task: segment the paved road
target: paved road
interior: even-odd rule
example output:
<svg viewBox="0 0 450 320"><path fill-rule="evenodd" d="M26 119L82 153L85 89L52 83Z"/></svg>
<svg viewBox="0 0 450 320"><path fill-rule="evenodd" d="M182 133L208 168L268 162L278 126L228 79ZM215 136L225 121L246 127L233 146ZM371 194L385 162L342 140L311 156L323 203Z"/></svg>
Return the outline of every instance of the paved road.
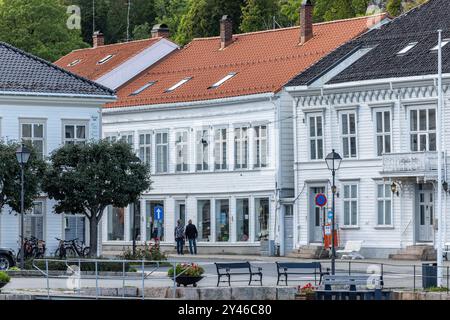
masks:
<svg viewBox="0 0 450 320"><path fill-rule="evenodd" d="M421 272L421 262L411 261L368 260L358 261L343 261L337 260L336 272L344 274L366 274L374 271L378 273L382 271L384 278L384 284L386 288L408 288L421 287L422 283ZM277 281L277 273L274 261L279 260L287 261L292 259L286 258L252 257L230 256L226 257L220 256L209 257L205 256L171 256L168 260L173 261L198 262L205 270L204 279L199 283L199 287L215 287L217 283L216 269L213 261L249 261L256 267L261 267L264 275L263 284L269 286L275 286ZM156 270L151 268L145 268L145 287L169 287L173 285L173 281L167 276L168 267L162 267ZM98 283L99 287L110 288L118 288L126 286L142 287L142 273L139 269L135 277L127 277L124 282L121 277L107 278L99 278ZM11 282L5 289L12 290L28 290L45 289L47 285L46 278L13 278ZM50 288L54 290L65 290L73 285L73 280L68 280L68 276L49 279ZM80 287L96 287L96 281L94 277L81 276ZM314 281L314 276L298 276L289 285L305 284ZM233 280L241 280L240 285L246 286L248 277L236 276ZM444 284L448 281L447 273L450 267L448 263L444 273ZM324 269L330 268L330 261L326 260L321 262ZM253 285L259 285L255 281Z"/></svg>

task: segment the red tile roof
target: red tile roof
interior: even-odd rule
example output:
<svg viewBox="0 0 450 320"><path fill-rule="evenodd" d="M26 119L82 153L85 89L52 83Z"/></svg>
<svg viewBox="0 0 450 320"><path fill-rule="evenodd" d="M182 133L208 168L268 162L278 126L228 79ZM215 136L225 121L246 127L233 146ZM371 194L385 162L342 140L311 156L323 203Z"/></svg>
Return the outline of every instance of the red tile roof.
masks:
<svg viewBox="0 0 450 320"><path fill-rule="evenodd" d="M299 44L299 27L288 28L234 35L232 44L220 51L220 37L195 39L184 48L170 55L145 71L123 86L118 93L119 100L104 106L110 108L186 102L232 97L264 93L278 92L292 78L312 65L329 53L346 42L366 32L368 28L379 22L386 15L382 14L377 16L356 18L317 24L314 25L314 37L303 45ZM207 89L231 72L237 72L235 76L215 89ZM192 79L172 92L166 92L167 89L186 77L192 77ZM156 83L137 95L129 95L151 81L156 81Z"/></svg>
<svg viewBox="0 0 450 320"><path fill-rule="evenodd" d="M95 81L134 56L153 45L163 38L155 38L147 39L115 44L100 46L96 48L91 48L76 50L61 58L55 62L56 65L78 75ZM99 61L109 55L113 55L113 58L103 64L98 64ZM81 60L78 64L71 66L69 65L76 60Z"/></svg>

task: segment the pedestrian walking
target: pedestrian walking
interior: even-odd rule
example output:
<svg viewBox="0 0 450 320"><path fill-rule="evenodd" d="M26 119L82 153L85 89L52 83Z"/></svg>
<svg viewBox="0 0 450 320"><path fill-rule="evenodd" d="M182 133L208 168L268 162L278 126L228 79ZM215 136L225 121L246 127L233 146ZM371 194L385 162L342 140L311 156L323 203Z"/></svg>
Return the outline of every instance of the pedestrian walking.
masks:
<svg viewBox="0 0 450 320"><path fill-rule="evenodd" d="M183 247L185 238L184 227L181 220L177 220L177 226L175 227L174 234L176 242L177 250L177 254L183 255Z"/></svg>
<svg viewBox="0 0 450 320"><path fill-rule="evenodd" d="M190 253L191 255L195 254L196 256L197 252L196 240L198 236L198 232L196 227L192 222L192 220L189 220L188 223L187 227L186 225L185 235L189 242L189 247Z"/></svg>

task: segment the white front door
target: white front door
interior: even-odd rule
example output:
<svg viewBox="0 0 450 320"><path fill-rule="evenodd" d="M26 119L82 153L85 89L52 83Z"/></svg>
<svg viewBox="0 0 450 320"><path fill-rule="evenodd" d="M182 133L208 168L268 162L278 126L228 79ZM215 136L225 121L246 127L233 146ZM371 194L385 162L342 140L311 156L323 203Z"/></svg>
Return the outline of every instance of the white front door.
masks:
<svg viewBox="0 0 450 320"><path fill-rule="evenodd" d="M309 202L310 200L309 210L310 232L310 243L323 243L323 226L325 218L325 209L318 207L315 203L315 199L316 195L321 193L325 193L325 187L311 187L309 193L310 197Z"/></svg>
<svg viewBox="0 0 450 320"><path fill-rule="evenodd" d="M418 205L417 210L418 238L418 242L433 242L433 233L434 211L434 192L431 186L425 185L420 185L418 189Z"/></svg>

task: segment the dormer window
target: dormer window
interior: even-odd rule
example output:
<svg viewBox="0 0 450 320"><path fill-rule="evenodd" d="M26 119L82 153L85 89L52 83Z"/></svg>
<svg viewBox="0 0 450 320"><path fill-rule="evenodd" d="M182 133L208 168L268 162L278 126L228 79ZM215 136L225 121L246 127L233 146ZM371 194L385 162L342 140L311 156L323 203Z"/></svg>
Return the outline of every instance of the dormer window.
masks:
<svg viewBox="0 0 450 320"><path fill-rule="evenodd" d="M407 45L407 46L397 53L397 55L404 55L406 54L415 47L418 43L419 42L412 42Z"/></svg>
<svg viewBox="0 0 450 320"><path fill-rule="evenodd" d="M445 47L449 42L450 44L450 39L446 39L442 40L441 44L441 48ZM435 51L439 50L439 44L437 45L431 49L431 51Z"/></svg>
<svg viewBox="0 0 450 320"><path fill-rule="evenodd" d="M235 76L238 73L232 72L230 73L226 76L214 84L210 87L208 88L210 89L214 89L220 86L227 81Z"/></svg>
<svg viewBox="0 0 450 320"><path fill-rule="evenodd" d="M72 67L80 63L81 61L81 59L77 59L73 61L67 65L68 67Z"/></svg>
<svg viewBox="0 0 450 320"><path fill-rule="evenodd" d="M185 78L174 85L165 91L166 93L171 92L175 90L186 83L193 78L191 77L187 77Z"/></svg>
<svg viewBox="0 0 450 320"><path fill-rule="evenodd" d="M152 81L147 83L146 84L130 94L130 96L134 96L138 95L142 92L148 88L152 86L156 83L156 81Z"/></svg>
<svg viewBox="0 0 450 320"><path fill-rule="evenodd" d="M113 58L114 55L107 55L107 56L98 61L98 62L96 63L100 65L105 63L107 62L112 58Z"/></svg>

